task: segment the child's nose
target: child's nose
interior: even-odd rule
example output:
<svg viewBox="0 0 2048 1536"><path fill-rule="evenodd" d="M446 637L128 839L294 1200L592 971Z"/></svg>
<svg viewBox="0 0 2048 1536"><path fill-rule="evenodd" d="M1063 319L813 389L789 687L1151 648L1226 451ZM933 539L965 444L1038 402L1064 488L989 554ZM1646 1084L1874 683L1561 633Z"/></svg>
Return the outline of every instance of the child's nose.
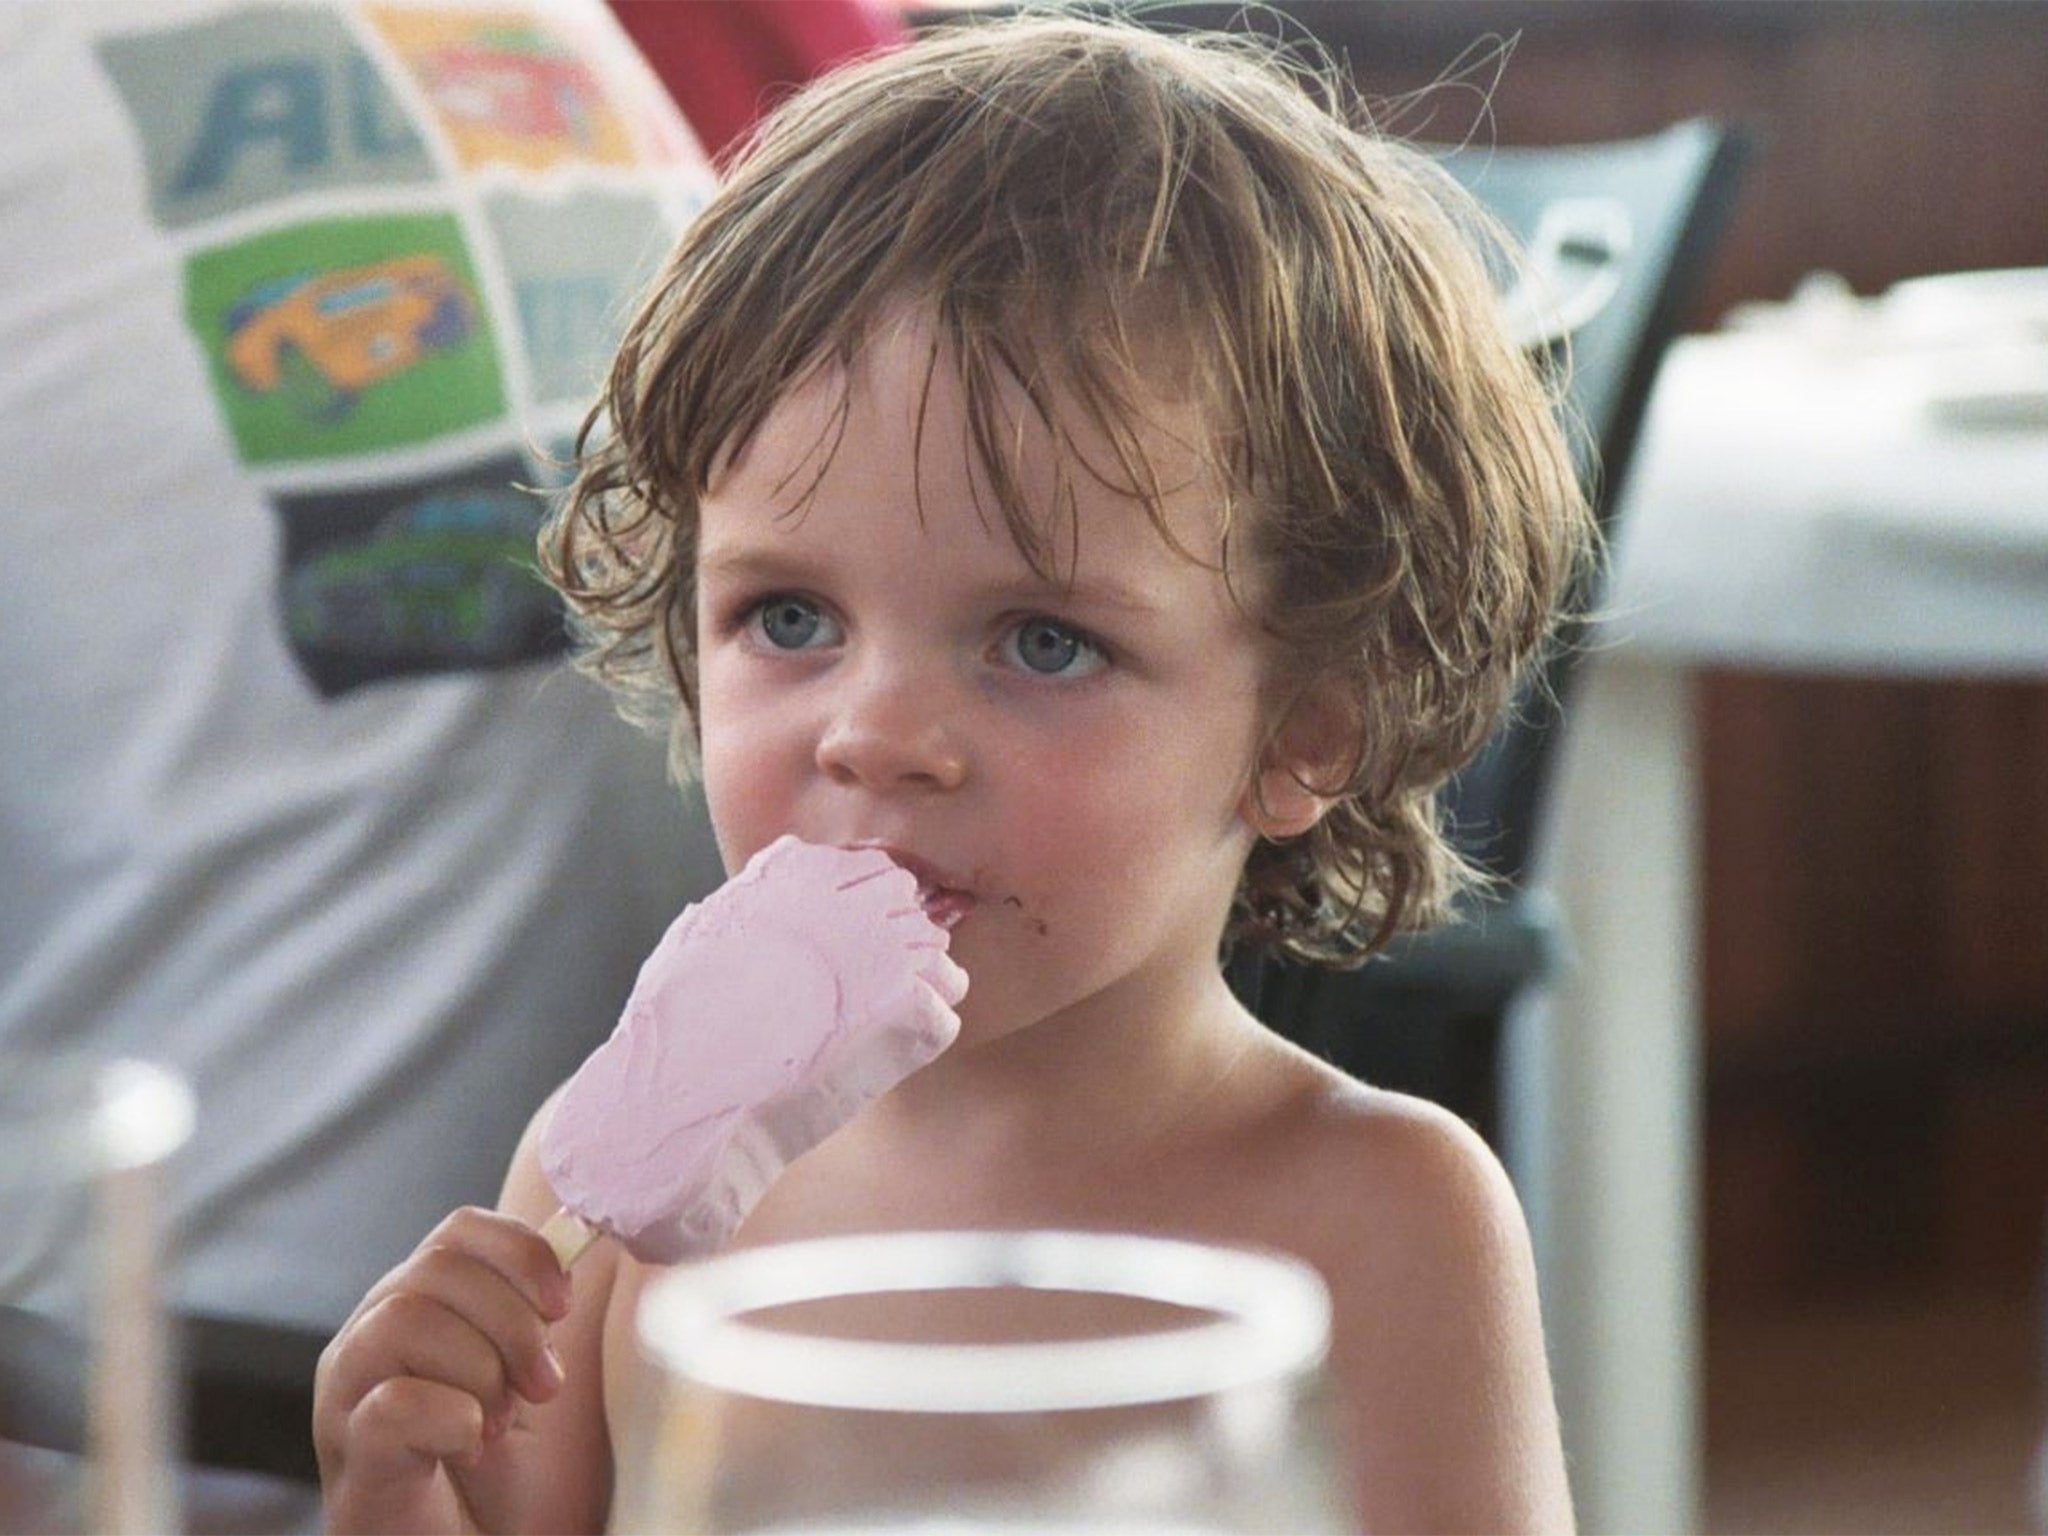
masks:
<svg viewBox="0 0 2048 1536"><path fill-rule="evenodd" d="M965 744L937 687L927 678L899 676L867 678L847 696L819 739L816 756L819 768L836 783L877 790L955 790L965 781L968 768Z"/></svg>

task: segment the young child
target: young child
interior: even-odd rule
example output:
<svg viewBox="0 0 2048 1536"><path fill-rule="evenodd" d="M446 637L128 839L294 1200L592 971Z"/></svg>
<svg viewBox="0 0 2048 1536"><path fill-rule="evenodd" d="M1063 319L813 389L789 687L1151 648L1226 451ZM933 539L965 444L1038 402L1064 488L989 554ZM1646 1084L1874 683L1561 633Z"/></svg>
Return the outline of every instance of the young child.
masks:
<svg viewBox="0 0 2048 1536"><path fill-rule="evenodd" d="M574 492L547 536L546 558L595 640L591 664L634 701L668 710L678 764L699 772L728 869L779 835L898 848L973 907L951 938L971 982L958 1044L789 1169L741 1227L739 1245L884 1228L1042 1226L1138 1229L1297 1252L1323 1273L1334 1296L1333 1376L1354 1428L1353 1484L1364 1525L1380 1530L1561 1530L1572 1521L1524 1225L1505 1177L1477 1137L1442 1111L1353 1082L1269 1033L1230 994L1218 958L1233 943L1343 964L1441 911L1463 875L1436 827L1433 793L1487 735L1590 540L1547 383L1501 329L1468 206L1428 161L1349 124L1291 69L1245 41L1171 39L1116 23L1043 18L962 26L828 79L778 113L685 237L622 347ZM369 1294L325 1357L315 1422L333 1530L595 1530L605 1522L644 1267L607 1242L565 1274L532 1229L555 1208L528 1132L496 1212L458 1212Z"/></svg>

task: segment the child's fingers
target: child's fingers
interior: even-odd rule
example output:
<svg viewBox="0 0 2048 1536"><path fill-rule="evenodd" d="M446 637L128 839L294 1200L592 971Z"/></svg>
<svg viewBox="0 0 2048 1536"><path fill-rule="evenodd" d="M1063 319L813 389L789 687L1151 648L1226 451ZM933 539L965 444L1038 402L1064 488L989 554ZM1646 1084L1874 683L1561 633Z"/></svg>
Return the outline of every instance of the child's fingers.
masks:
<svg viewBox="0 0 2048 1536"><path fill-rule="evenodd" d="M464 1462L480 1454L486 1442L487 1418L476 1396L444 1383L415 1377L392 1377L382 1382L355 1404L348 1417L345 1466L351 1477L369 1482L419 1473L438 1461Z"/></svg>
<svg viewBox="0 0 2048 1536"><path fill-rule="evenodd" d="M476 1308L459 1312L438 1298L416 1291L400 1291L385 1297L359 1316L332 1353L328 1387L333 1407L342 1414L352 1414L356 1406L390 1379L417 1379L452 1388L473 1398L488 1418L509 1415L519 1384L507 1359L523 1346L504 1342L476 1322Z"/></svg>
<svg viewBox="0 0 2048 1536"><path fill-rule="evenodd" d="M488 1339L497 1350L516 1390L533 1401L545 1400L559 1384L559 1366L548 1349L548 1317L534 1307L529 1293L469 1252L449 1246L430 1246L417 1253L405 1268L404 1284L382 1297L373 1292L363 1318L403 1296L438 1302Z"/></svg>
<svg viewBox="0 0 2048 1536"><path fill-rule="evenodd" d="M475 1528L457 1479L482 1462L493 1434L476 1398L449 1386L413 1377L395 1377L383 1382L353 1407L342 1432L319 1446L325 1527L334 1531L425 1531Z"/></svg>
<svg viewBox="0 0 2048 1536"><path fill-rule="evenodd" d="M569 1279L547 1243L527 1224L494 1212L475 1210L459 1212L442 1223L406 1261L372 1287L343 1332L352 1335L364 1320L396 1295L430 1297L475 1326L496 1344L522 1393L530 1397L551 1395L559 1369L546 1349L546 1325L566 1315L569 1307Z"/></svg>
<svg viewBox="0 0 2048 1536"><path fill-rule="evenodd" d="M468 1210L448 1219L406 1260L375 1286L324 1354L316 1388L316 1437L338 1453L354 1439L357 1410L395 1382L416 1382L438 1389L430 1398L438 1404L448 1393L470 1404L463 1421L477 1425L503 1424L511 1419L515 1395L536 1402L548 1400L561 1386L561 1367L548 1342L548 1320L566 1309L566 1278L545 1243L525 1224L487 1212ZM392 1389L371 1422L414 1400L410 1389ZM436 1419L423 1440L447 1444L452 1422ZM413 1437L391 1430L384 1436L389 1445L408 1445Z"/></svg>
<svg viewBox="0 0 2048 1536"><path fill-rule="evenodd" d="M553 1251L531 1225L500 1212L470 1206L450 1214L424 1239L414 1257L422 1260L447 1251L470 1255L488 1265L524 1296L531 1307L552 1322L566 1315L570 1305L570 1280Z"/></svg>
<svg viewBox="0 0 2048 1536"><path fill-rule="evenodd" d="M552 1397L561 1384L561 1367L550 1346L546 1323L507 1281L470 1258L449 1254L427 1256L407 1267L409 1283L368 1300L331 1350L330 1389L343 1407L351 1406L386 1377L405 1375L440 1381L472 1392L493 1412L509 1412L508 1392L538 1403Z"/></svg>

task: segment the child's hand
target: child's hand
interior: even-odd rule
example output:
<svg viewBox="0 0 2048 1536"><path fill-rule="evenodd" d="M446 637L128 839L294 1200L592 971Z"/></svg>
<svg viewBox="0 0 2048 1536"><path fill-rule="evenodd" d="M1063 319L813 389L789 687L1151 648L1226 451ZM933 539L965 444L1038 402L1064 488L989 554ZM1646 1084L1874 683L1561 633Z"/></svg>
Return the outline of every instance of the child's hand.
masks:
<svg viewBox="0 0 2048 1536"><path fill-rule="evenodd" d="M313 1429L330 1532L438 1532L493 1527L516 1512L505 1506L514 1489L506 1438L522 1403L541 1404L562 1388L562 1366L549 1345L548 1327L570 1311L570 1281L545 1242L523 1221L487 1210L463 1209L444 1220L411 1255L374 1286L323 1354L316 1379Z"/></svg>

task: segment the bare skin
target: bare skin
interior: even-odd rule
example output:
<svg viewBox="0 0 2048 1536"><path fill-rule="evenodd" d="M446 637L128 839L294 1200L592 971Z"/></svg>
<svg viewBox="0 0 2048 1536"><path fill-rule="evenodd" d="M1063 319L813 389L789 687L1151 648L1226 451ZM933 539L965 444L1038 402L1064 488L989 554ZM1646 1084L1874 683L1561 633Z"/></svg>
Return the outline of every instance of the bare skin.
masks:
<svg viewBox="0 0 2048 1536"><path fill-rule="evenodd" d="M1321 1271L1334 1297L1332 1373L1353 1427L1352 1484L1365 1528L1408 1531L1560 1531L1572 1524L1526 1229L1503 1172L1474 1134L1436 1109L1359 1085L1275 1038L1232 999L1214 961L1238 873L1256 836L1296 836L1327 809L1312 793L1313 733L1285 731L1268 761L1255 761L1267 677L1257 634L1215 569L1177 553L1109 486L1081 485L1075 581L1039 579L981 509L958 454L917 461L918 444L962 441L949 380L921 390L931 334L912 315L849 372L796 391L704 501L697 553L705 793L729 868L784 830L824 842L876 841L914 853L978 899L952 942L972 981L956 1046L789 1169L740 1229L742 1246L850 1232L974 1225L1092 1227L1176 1234L1295 1252ZM496 1212L460 1211L371 1293L324 1357L314 1420L332 1531L601 1530L610 1508L615 1440L633 1384L632 1310L651 1273L605 1242L565 1277L533 1229L555 1210L528 1131ZM1200 433L1181 405L1160 401L1153 454L1181 548L1216 547L1215 493L1174 454ZM843 389L851 409L838 453L820 477L801 473ZM779 516L781 487L816 481L803 517ZM904 493L905 465L917 465L919 497Z"/></svg>
<svg viewBox="0 0 2048 1536"><path fill-rule="evenodd" d="M1523 1222L1496 1164L1466 1128L1418 1102L1360 1087L1279 1042L1254 1023L1224 1016L1218 1035L1222 1081L1183 1095L1184 1117L1162 1137L1124 1117L1096 1120L1090 1137L1070 1103L1011 1103L1003 1127L958 1142L952 1105L920 1104L903 1091L793 1167L745 1225L742 1245L857 1231L993 1224L1143 1229L1281 1249L1307 1257L1331 1285L1337 1321L1332 1366L1353 1428L1354 1493L1366 1529L1414 1531L1564 1530L1571 1525ZM477 1332L512 1369L480 1361L492 1413L512 1418L486 1442L480 1403L451 1389L445 1403L424 1403L425 1383L385 1380L390 1405L363 1399L347 1427L323 1433L333 1530L602 1530L609 1506L613 1447L603 1426L622 1424L635 1369L632 1309L652 1272L605 1243L576 1267L574 1308L564 1317L539 1300L501 1306L483 1278L430 1329L412 1318L411 1362L444 1359L438 1333ZM459 1213L436 1240L515 1274L519 1297L546 1298L560 1271L531 1231L486 1212ZM507 1183L504 1210L535 1226L555 1207L527 1141ZM402 1269L365 1303L374 1330L380 1298L391 1308L419 1279ZM539 1361L539 1337L547 1326L567 1379L551 1391ZM330 1358L322 1408L352 1393ZM428 1274L445 1252L431 1242L410 1264Z"/></svg>

